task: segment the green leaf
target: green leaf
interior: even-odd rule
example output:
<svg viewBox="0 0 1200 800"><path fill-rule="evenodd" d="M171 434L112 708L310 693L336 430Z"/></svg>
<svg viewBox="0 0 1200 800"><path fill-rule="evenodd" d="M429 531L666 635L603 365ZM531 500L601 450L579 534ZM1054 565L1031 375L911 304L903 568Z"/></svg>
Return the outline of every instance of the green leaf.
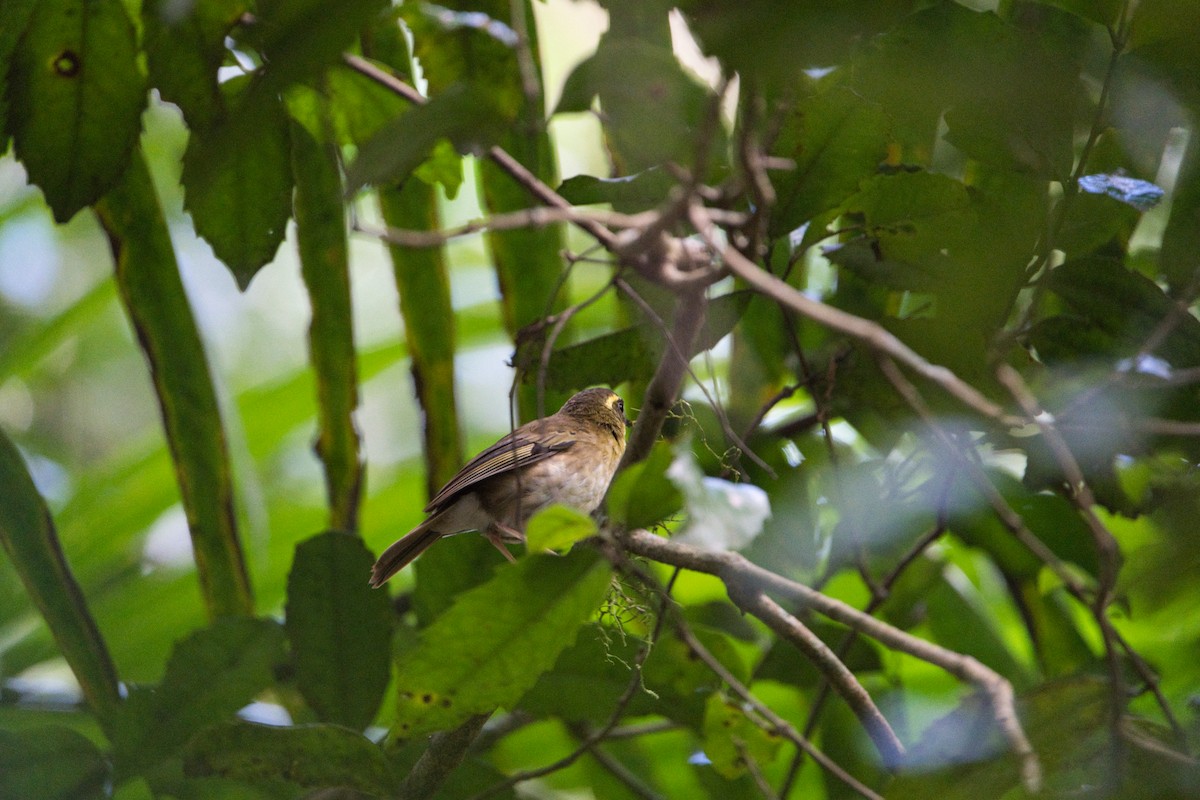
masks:
<svg viewBox="0 0 1200 800"><path fill-rule="evenodd" d="M439 139L449 139L460 153L483 149L497 140L510 119L490 96L470 84L456 84L426 103L403 114L362 145L358 157L349 168L347 176L348 190L354 191L368 184L384 184L404 179L426 159Z"/></svg>
<svg viewBox="0 0 1200 800"><path fill-rule="evenodd" d="M1135 353L1170 312L1175 303L1154 282L1111 259L1090 258L1070 261L1059 266L1048 275L1047 284L1073 310L1093 325L1119 342L1119 349L1111 354L1113 360ZM1200 321L1190 315L1182 315L1155 352L1175 367L1200 366Z"/></svg>
<svg viewBox="0 0 1200 800"><path fill-rule="evenodd" d="M38 3L13 58L9 89L9 121L18 157L26 167L30 180L41 187L58 223L67 221L80 209L94 202L114 186L127 166L140 130L140 117L146 101L145 81L137 65L137 37L123 4L115 0L44 0Z"/></svg>
<svg viewBox="0 0 1200 800"><path fill-rule="evenodd" d="M203 128L215 122L224 112L224 100L218 85L218 71L227 56L226 37L252 5L248 0L205 0L181 5L170 0L149 0L142 6L145 46L151 83L165 100L178 105L191 129Z"/></svg>
<svg viewBox="0 0 1200 800"><path fill-rule="evenodd" d="M366 579L374 559L358 537L331 530L299 544L287 584L286 629L295 663L297 684L302 695L322 721L335 722L357 730L365 728L374 718L389 680L390 665L389 652L392 616L387 593L371 590Z"/></svg>
<svg viewBox="0 0 1200 800"><path fill-rule="evenodd" d="M778 206L771 218L771 229L775 236L787 234L818 215L836 208L857 190L863 180L875 173L886 154L887 119L878 105L841 86L835 86L800 103L788 120L773 151L795 161L795 169L781 173L777 181Z"/></svg>
<svg viewBox="0 0 1200 800"><path fill-rule="evenodd" d="M582 78L591 81L589 89L571 93L580 99L590 92L599 96L609 147L620 174L636 173L671 161L691 165L696 156L694 139L704 123L711 98L709 90L684 71L669 46L609 32L603 37ZM718 125L710 152L723 155L724 131Z"/></svg>
<svg viewBox="0 0 1200 800"><path fill-rule="evenodd" d="M912 14L872 43L855 63L851 88L880 103L891 118L899 140L914 149L923 162L929 160L941 119L948 127L947 139L974 159L989 165L1065 180L1072 163L1073 109L1081 96L1077 50L1086 45L1086 31L1082 25L1060 40L1050 36L1038 36L1002 21L996 14L972 11L958 3L942 2Z"/></svg>
<svg viewBox="0 0 1200 800"><path fill-rule="evenodd" d="M24 800L91 800L109 797L108 789L111 781L108 762L92 742L76 731L60 726L48 726L24 730L19 733L0 729L0 797Z"/></svg>
<svg viewBox="0 0 1200 800"><path fill-rule="evenodd" d="M666 440L655 443L647 458L627 468L617 475L607 494L606 508L610 517L618 524L626 528L644 528L659 522L678 511L683 506L683 496L673 482L667 479L666 471L675 457L672 446Z"/></svg>
<svg viewBox="0 0 1200 800"><path fill-rule="evenodd" d="M1197 269L1195 256L1200 250L1200 225L1195 224L1200 215L1200 142L1194 137L1189 140L1188 147L1179 171L1173 195L1167 226L1163 234L1160 257L1163 271L1172 290L1183 290L1192 281Z"/></svg>
<svg viewBox="0 0 1200 800"><path fill-rule="evenodd" d="M305 725L283 728L252 724L238 721L207 728L191 740L184 753L184 772L190 776L218 776L236 779L254 785L273 785L284 781L303 788L344 787L378 796L392 796L398 782L382 750L363 735L334 725Z"/></svg>
<svg viewBox="0 0 1200 800"><path fill-rule="evenodd" d="M540 676L537 682L520 700L520 709L538 715L552 715L570 721L582 720L600 724L610 716L612 708L628 687L632 676L632 666L644 642L629 635L622 636L596 623L583 628L574 644L563 651L551 669ZM665 706L656 693L661 687L641 686L631 699L627 712L631 716L654 713L662 710Z"/></svg>
<svg viewBox="0 0 1200 800"><path fill-rule="evenodd" d="M551 351L545 375L545 388L561 391L570 391L582 386L605 384L614 386L651 375L665 352L667 344L657 324L647 319L638 324ZM693 356L713 346L732 330L749 304L752 292L736 291L715 298L708 305L705 321L689 356ZM526 381L531 382L541 376L540 363L545 342L543 330L541 336L530 335L520 338L514 364Z"/></svg>
<svg viewBox="0 0 1200 800"><path fill-rule="evenodd" d="M747 716L741 706L726 700L718 693L712 693L706 704L703 730L705 755L710 759L717 773L731 780L745 773L751 761L758 770L770 764L778 754L782 740L778 733L766 731Z"/></svg>
<svg viewBox="0 0 1200 800"><path fill-rule="evenodd" d="M292 206L292 177L288 122L282 103L274 96L263 96L253 112L232 115L206 128L192 130L185 155L182 179L185 191L185 209L192 215L195 231L209 243L217 257L231 270L240 288L245 289L259 269L272 260L285 235ZM221 85L226 98L241 96L249 78L236 78Z"/></svg>
<svg viewBox="0 0 1200 800"><path fill-rule="evenodd" d="M292 124L292 168L296 184L294 203L301 270L313 312L308 337L311 362L316 376L319 424L316 449L324 468L330 514L330 527L337 530L356 531L364 468L353 414L359 402L345 216L336 148L332 143L320 143L298 124Z"/></svg>
<svg viewBox="0 0 1200 800"><path fill-rule="evenodd" d="M110 240L116 262L116 279L123 301L148 360L188 520L203 595L211 617L253 613L253 599L233 515L233 489L224 431L204 348L183 287L170 237L147 167L139 154L117 188L96 205L96 213Z"/></svg>
<svg viewBox="0 0 1200 800"><path fill-rule="evenodd" d="M0 542L45 621L73 672L90 707L107 728L119 706L117 674L103 639L86 605L81 589L70 571L55 532L48 508L36 488L19 451L4 434L0 433L0 496Z"/></svg>
<svg viewBox="0 0 1200 800"><path fill-rule="evenodd" d="M269 620L231 617L219 620L210 627L194 633L174 646L162 682L155 688L134 687L122 708L114 738L115 762L123 778L136 774L172 755L197 732L207 726L226 720L273 682L275 670L285 662L283 629L279 624Z"/></svg>
<svg viewBox="0 0 1200 800"><path fill-rule="evenodd" d="M599 178L588 175L577 175L562 182L556 191L574 205L584 205L606 203L611 204L614 210L633 213L661 205L677 182L669 172L661 168L654 167L629 176L613 178Z"/></svg>
<svg viewBox="0 0 1200 800"><path fill-rule="evenodd" d="M597 525L592 517L577 510L560 504L553 504L536 513L528 522L525 533L528 553L536 553L548 550L558 552L566 552L576 543L597 534Z"/></svg>
<svg viewBox="0 0 1200 800"><path fill-rule="evenodd" d="M581 551L562 558L535 555L498 571L490 581L459 596L457 602L423 631L418 647L401 655L397 669L398 697L393 735L408 738L455 726L474 714L489 713L498 706L511 708L574 639L580 626L597 610L609 587L610 566L594 553Z"/></svg>

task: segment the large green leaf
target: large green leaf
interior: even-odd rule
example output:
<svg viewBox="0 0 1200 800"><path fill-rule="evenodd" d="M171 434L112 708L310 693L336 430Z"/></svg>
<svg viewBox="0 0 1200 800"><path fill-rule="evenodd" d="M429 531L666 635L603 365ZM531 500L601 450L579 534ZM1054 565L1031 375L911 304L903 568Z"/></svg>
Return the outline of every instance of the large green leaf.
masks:
<svg viewBox="0 0 1200 800"><path fill-rule="evenodd" d="M137 65L136 32L120 0L44 0L38 3L14 56L9 81L9 120L17 154L29 173L30 180L41 187L57 221L64 222L111 189L129 164L132 149L140 131L140 116L146 100L145 81Z"/></svg>
<svg viewBox="0 0 1200 800"><path fill-rule="evenodd" d="M389 678L390 663L391 613L387 593L372 590L366 580L374 558L357 537L332 530L305 541L296 548L296 557L289 577L285 624L295 663L297 684L305 699L323 721L336 722L361 731L374 719Z"/></svg>
<svg viewBox="0 0 1200 800"><path fill-rule="evenodd" d="M459 596L455 604L422 632L419 646L401 655L397 670L398 700L393 732L403 739L454 726L475 714L492 712L496 707L512 707L574 639L580 626L597 610L609 586L610 567L593 552L582 551L566 557L533 556L498 571L491 580Z"/></svg>
<svg viewBox="0 0 1200 800"><path fill-rule="evenodd" d="M1071 261L1061 265L1050 273L1046 283L1076 314L1086 319L1088 323L1114 339L1118 346L1110 356L1113 361L1136 353L1167 314L1171 313L1174 303L1154 282L1111 259L1091 258ZM1180 316L1155 352L1176 367L1200 365L1200 321L1190 315L1185 314Z"/></svg>
<svg viewBox="0 0 1200 800"><path fill-rule="evenodd" d="M1073 110L1080 97L1078 52L1086 42L1081 22L1069 37L1037 36L1003 21L994 13L976 12L954 2L940 2L910 16L871 44L856 63L851 86L869 99L879 102L891 118L901 143L912 146L923 161L930 157L939 122L944 118L949 140L977 161L1065 180L1072 163Z"/></svg>
<svg viewBox="0 0 1200 800"><path fill-rule="evenodd" d="M96 212L108 235L116 263L116 280L125 306L149 363L188 521L201 585L210 616L252 613L253 601L233 514L233 489L224 431L206 356L181 280L169 234L146 166L139 154L121 183L97 205Z"/></svg>

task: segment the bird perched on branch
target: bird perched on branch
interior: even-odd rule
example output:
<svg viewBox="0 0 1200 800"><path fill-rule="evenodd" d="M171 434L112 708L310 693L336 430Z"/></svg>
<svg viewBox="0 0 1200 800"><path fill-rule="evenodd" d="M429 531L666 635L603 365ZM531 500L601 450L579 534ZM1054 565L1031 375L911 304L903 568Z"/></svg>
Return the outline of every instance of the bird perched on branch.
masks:
<svg viewBox="0 0 1200 800"><path fill-rule="evenodd" d="M481 532L510 561L514 560L503 543L524 541L524 525L535 512L556 502L590 513L601 503L625 449L627 420L622 399L607 388L590 388L573 395L556 414L526 423L473 458L437 494L424 509L429 518L386 549L373 566L370 584L379 587L441 537L472 530Z"/></svg>

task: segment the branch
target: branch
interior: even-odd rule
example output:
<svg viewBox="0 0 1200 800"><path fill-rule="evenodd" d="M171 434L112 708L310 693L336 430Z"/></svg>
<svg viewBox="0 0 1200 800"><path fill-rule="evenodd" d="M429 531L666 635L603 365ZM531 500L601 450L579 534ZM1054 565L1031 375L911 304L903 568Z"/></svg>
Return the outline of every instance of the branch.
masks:
<svg viewBox="0 0 1200 800"><path fill-rule="evenodd" d="M742 595L741 585L729 586L731 598L739 608L761 619L779 636L791 643L807 657L848 704L867 732L880 754L886 769L893 771L899 767L904 755L904 747L886 719L878 709L866 691L838 656L815 634L761 591Z"/></svg>
<svg viewBox="0 0 1200 800"><path fill-rule="evenodd" d="M708 551L658 537L642 529L617 534L618 538L628 552L682 568L713 575L721 579L730 590L731 598L740 592L766 592L785 600L800 604L873 638L889 648L928 662L963 680L979 687L989 698L997 724L1021 764L1022 780L1027 790L1035 793L1041 785L1042 776L1039 761L1017 718L1012 686L1006 679L974 658L957 653L911 635L839 601L752 563L738 553Z"/></svg>

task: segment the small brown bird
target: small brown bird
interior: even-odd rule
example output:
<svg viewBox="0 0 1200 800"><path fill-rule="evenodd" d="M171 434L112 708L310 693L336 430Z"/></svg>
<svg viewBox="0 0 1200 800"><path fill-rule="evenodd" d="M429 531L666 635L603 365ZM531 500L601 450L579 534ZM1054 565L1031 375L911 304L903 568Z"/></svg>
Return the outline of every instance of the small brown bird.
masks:
<svg viewBox="0 0 1200 800"><path fill-rule="evenodd" d="M439 491L424 510L430 517L386 549L372 568L371 587L379 587L441 537L472 530L482 532L510 561L514 560L502 542L524 540L523 529L532 514L553 503L562 503L589 514L601 503L626 447L625 429L631 422L625 417L623 399L607 388L590 388L573 395L555 415L526 423L473 458Z"/></svg>

